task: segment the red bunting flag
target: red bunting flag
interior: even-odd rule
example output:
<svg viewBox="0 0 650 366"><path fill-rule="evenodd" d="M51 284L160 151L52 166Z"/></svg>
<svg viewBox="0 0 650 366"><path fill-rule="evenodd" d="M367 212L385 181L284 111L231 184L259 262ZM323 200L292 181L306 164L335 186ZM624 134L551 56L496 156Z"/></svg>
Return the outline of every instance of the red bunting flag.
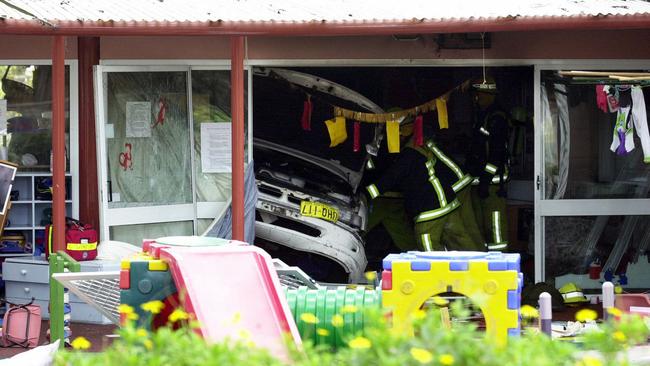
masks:
<svg viewBox="0 0 650 366"><path fill-rule="evenodd" d="M359 121L355 121L353 127L354 125L353 136L353 151L355 152L359 152L360 150L360 135L361 125Z"/></svg>
<svg viewBox="0 0 650 366"><path fill-rule="evenodd" d="M424 142L423 135L423 119L422 115L418 115L415 119L414 124L414 140L415 146L422 146Z"/></svg>
<svg viewBox="0 0 650 366"><path fill-rule="evenodd" d="M306 102L305 100L303 106L303 111L301 119L301 125L303 130L307 131L311 131L311 122L312 108L312 104L310 96L308 94Z"/></svg>

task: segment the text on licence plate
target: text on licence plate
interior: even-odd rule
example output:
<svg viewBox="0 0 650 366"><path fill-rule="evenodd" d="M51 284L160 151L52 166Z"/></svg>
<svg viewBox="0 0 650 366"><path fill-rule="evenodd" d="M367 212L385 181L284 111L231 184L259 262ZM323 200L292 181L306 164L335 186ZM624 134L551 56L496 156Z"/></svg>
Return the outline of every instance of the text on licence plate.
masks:
<svg viewBox="0 0 650 366"><path fill-rule="evenodd" d="M335 222L339 219L339 211L335 208L328 205L316 202L305 201L301 201L300 209L300 213L304 216L319 218L323 219L328 221Z"/></svg>

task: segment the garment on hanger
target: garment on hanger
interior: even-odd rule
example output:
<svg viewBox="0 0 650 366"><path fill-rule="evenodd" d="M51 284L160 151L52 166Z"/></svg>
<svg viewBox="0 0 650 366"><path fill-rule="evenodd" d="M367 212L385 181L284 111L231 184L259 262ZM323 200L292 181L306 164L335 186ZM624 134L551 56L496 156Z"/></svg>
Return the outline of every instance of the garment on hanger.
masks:
<svg viewBox="0 0 650 366"><path fill-rule="evenodd" d="M610 114L611 113L617 112L619 107L619 103L618 98L619 100L618 90L615 86L606 85L603 89L607 96L607 103Z"/></svg>
<svg viewBox="0 0 650 366"><path fill-rule="evenodd" d="M648 129L646 109L643 92L639 86L620 86L610 89L615 89L618 95L617 106L617 115L613 135L613 140L610 149L619 155L625 155L632 151L635 147L633 135L635 130L641 142L644 156L644 163L650 163L650 133Z"/></svg>
<svg viewBox="0 0 650 366"><path fill-rule="evenodd" d="M596 94L597 104L598 108L604 112L605 113L609 112L607 100L607 94L605 91L605 86L603 85L596 85Z"/></svg>

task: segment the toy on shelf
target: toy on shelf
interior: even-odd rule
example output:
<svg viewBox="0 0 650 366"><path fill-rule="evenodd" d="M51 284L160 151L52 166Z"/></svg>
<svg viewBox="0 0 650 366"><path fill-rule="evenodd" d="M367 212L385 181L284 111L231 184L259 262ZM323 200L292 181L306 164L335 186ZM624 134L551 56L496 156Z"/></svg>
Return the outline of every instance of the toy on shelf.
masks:
<svg viewBox="0 0 650 366"><path fill-rule="evenodd" d="M520 272L520 254L503 254L499 252L411 252L399 254L391 254L383 260L382 287L382 306L392 311L393 324L397 329L407 332L412 332L409 318L413 312L421 308L424 302L432 296L445 293L458 293L465 296L481 309L485 318L487 331L497 342L506 343L508 335L520 335L520 297L523 284L523 276Z"/></svg>

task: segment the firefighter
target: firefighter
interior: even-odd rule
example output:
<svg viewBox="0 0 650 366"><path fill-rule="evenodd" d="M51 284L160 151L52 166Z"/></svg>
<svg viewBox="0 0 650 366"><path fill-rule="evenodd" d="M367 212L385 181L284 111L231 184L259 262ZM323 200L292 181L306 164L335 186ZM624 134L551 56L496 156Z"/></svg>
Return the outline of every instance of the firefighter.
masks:
<svg viewBox="0 0 650 366"><path fill-rule="evenodd" d="M461 205L457 198L452 186L457 181L456 176L452 170L438 159L434 153L427 146L415 147L412 138L398 158L376 182L365 187L371 199L379 197L386 192L398 190L403 193L405 210L408 216L413 219L416 242L421 250L427 251L452 250L467 250L467 245L471 245L472 239L467 235L458 210Z"/></svg>
<svg viewBox="0 0 650 366"><path fill-rule="evenodd" d="M402 251L416 250L415 237L412 221L407 215L405 211L404 200L404 195L399 191L388 191L372 200L372 204L369 214L366 231L369 232L379 225L382 225L390 237L394 245ZM371 182L379 178L399 158L399 154L389 154L384 144L380 153L382 158L376 160L369 157L366 163L364 177L364 181ZM412 120L408 120L400 124L400 138L405 145L413 131Z"/></svg>
<svg viewBox="0 0 650 366"><path fill-rule="evenodd" d="M456 243L456 246L466 250L485 251L486 245L476 219L471 196L471 184L473 179L471 175L464 172L456 162L451 158L432 140L428 140L425 145L435 156L438 161L446 165L455 174L455 180L451 186L461 204L459 211L461 220L460 224L463 225L467 234L472 241L468 243Z"/></svg>
<svg viewBox="0 0 650 366"><path fill-rule="evenodd" d="M508 155L508 134L509 127L508 116L496 103L497 88L493 78L488 78L474 81L472 85L472 93L475 110L475 115L470 147L466 162L467 169L474 178L473 182L474 188L472 192L473 205L477 221L483 233L486 244L488 250L506 251L508 247L507 233L506 210L506 183L508 179L509 168Z"/></svg>

